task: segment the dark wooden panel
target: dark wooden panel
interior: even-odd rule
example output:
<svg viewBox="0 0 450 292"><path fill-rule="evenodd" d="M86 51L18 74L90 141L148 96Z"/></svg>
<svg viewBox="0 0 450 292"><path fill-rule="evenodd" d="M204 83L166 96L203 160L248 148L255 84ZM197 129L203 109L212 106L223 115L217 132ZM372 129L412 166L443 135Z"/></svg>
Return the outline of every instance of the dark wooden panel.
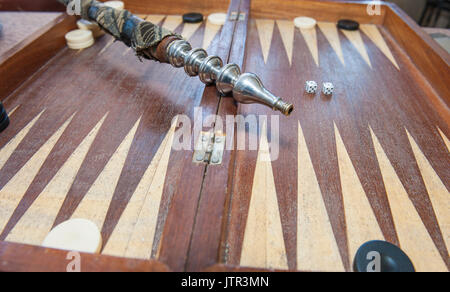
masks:
<svg viewBox="0 0 450 292"><path fill-rule="evenodd" d="M19 244L0 242L0 270L3 272L63 272L67 271L67 267L71 260L67 258L68 252L64 251L33 246ZM81 272L96 272L100 271L109 272L168 272L169 270L165 265L157 261L149 261L126 259L113 257L88 254L83 253L80 258L81 260Z"/></svg>
<svg viewBox="0 0 450 292"><path fill-rule="evenodd" d="M9 11L65 11L64 6L56 0L35 0L31 1L27 0L0 0L0 10Z"/></svg>

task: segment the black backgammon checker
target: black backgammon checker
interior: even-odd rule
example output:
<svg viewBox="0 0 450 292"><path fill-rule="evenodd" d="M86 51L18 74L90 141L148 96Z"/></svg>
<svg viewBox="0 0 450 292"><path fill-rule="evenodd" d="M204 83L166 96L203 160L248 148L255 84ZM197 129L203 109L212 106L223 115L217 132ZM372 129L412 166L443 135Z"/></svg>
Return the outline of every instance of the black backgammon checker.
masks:
<svg viewBox="0 0 450 292"><path fill-rule="evenodd" d="M362 245L358 250L355 256L353 264L353 268L355 272L415 272L415 269L409 257L398 247L388 242L376 240L378 241L370 241Z"/></svg>

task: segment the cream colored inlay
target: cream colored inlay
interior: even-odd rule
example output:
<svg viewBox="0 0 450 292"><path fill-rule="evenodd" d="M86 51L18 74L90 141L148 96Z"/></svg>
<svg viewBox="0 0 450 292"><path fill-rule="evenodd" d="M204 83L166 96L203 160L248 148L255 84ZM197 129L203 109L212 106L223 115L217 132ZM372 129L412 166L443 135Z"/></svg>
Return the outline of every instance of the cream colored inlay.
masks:
<svg viewBox="0 0 450 292"><path fill-rule="evenodd" d="M2 169L4 165L12 154L13 154L15 150L22 141L26 136L30 130L34 125L40 117L45 110L45 109L42 111L30 122L13 138L2 148L0 150L0 169Z"/></svg>
<svg viewBox="0 0 450 292"><path fill-rule="evenodd" d="M398 70L400 70L399 66L396 61L392 53L381 34L376 25L372 24L362 24L360 27L361 29L372 41L383 53L393 64Z"/></svg>
<svg viewBox="0 0 450 292"><path fill-rule="evenodd" d="M112 234L103 251L104 254L146 259L150 258L153 245L163 190L166 175L170 157L176 124L178 124L174 122L165 137L142 178L119 220Z"/></svg>
<svg viewBox="0 0 450 292"><path fill-rule="evenodd" d="M450 242L450 194L449 192L417 144L408 131L406 130L415 157L431 201L447 248L447 256L448 254L448 249Z"/></svg>
<svg viewBox="0 0 450 292"><path fill-rule="evenodd" d="M344 205L347 230L347 234L350 262L352 262L359 247L367 241L376 240L385 240L365 192L358 177L355 169L343 142L342 138L336 125L334 124L336 140L338 160Z"/></svg>
<svg viewBox="0 0 450 292"><path fill-rule="evenodd" d="M53 225L57 215L74 181L81 166L107 115L105 115L84 139L63 165L21 218L5 240L9 241L35 245L40 245L50 231Z"/></svg>
<svg viewBox="0 0 450 292"><path fill-rule="evenodd" d="M73 114L41 147L14 176L0 191L0 232L2 231L25 194L30 185L55 145L71 121L75 114Z"/></svg>
<svg viewBox="0 0 450 292"><path fill-rule="evenodd" d="M337 27L335 23L321 22L319 22L318 25L320 29L327 39L333 49L337 55L342 64L345 65L345 63L343 54L340 41L338 32Z"/></svg>
<svg viewBox="0 0 450 292"><path fill-rule="evenodd" d="M371 128L370 129L376 154L379 164L389 201L394 222L401 247L406 254L410 257L417 271L421 272L442 271L447 271L447 268L415 208L389 160L376 136Z"/></svg>
<svg viewBox="0 0 450 292"><path fill-rule="evenodd" d="M101 230L109 207L115 191L118 181L126 160L130 148L134 139L135 134L141 119L139 119L132 128L119 146L95 181L78 206L71 218L81 218L93 221L98 227Z"/></svg>
<svg viewBox="0 0 450 292"><path fill-rule="evenodd" d="M315 62L318 67L319 65L319 58L318 45L316 28L315 27L311 29L300 29L301 32L304 38L309 50L310 51Z"/></svg>
<svg viewBox="0 0 450 292"><path fill-rule="evenodd" d="M215 37L218 32L221 28L223 26L210 23L212 22L206 21L205 30L203 40L202 48L206 50L208 49Z"/></svg>
<svg viewBox="0 0 450 292"><path fill-rule="evenodd" d="M170 31L174 31L182 22L182 16L180 15L168 15L165 20L162 26L168 30Z"/></svg>
<svg viewBox="0 0 450 292"><path fill-rule="evenodd" d="M293 21L285 20L276 20L281 35L282 41L288 57L289 63L289 65L292 65L293 48L294 40L294 31L295 27Z"/></svg>
<svg viewBox="0 0 450 292"><path fill-rule="evenodd" d="M323 199L307 146L300 123L298 125L298 219L297 242L297 269L307 271L345 271L326 208Z"/></svg>
<svg viewBox="0 0 450 292"><path fill-rule="evenodd" d="M286 252L275 184L274 179L267 136L266 123L262 128L258 155L257 160L247 221L241 254L240 265L244 266L265 268L288 269Z"/></svg>
<svg viewBox="0 0 450 292"><path fill-rule="evenodd" d="M269 53L273 35L273 31L275 22L274 20L264 19L255 19L258 32L264 60L265 64L267 61Z"/></svg>
<svg viewBox="0 0 450 292"><path fill-rule="evenodd" d="M372 67L371 62L369 57L365 46L362 39L361 35L359 31L355 31L341 30L343 33L353 45L357 50L362 57L369 66Z"/></svg>

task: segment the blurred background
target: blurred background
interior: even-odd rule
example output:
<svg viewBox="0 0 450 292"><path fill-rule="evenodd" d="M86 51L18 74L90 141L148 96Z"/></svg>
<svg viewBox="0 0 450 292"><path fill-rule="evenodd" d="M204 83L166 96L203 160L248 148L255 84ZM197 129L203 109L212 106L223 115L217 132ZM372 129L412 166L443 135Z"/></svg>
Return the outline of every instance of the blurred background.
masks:
<svg viewBox="0 0 450 292"><path fill-rule="evenodd" d="M390 0L386 2L391 2L396 4L400 7L406 12L417 22L421 25L424 26L432 27L449 28L450 12L450 0Z"/></svg>

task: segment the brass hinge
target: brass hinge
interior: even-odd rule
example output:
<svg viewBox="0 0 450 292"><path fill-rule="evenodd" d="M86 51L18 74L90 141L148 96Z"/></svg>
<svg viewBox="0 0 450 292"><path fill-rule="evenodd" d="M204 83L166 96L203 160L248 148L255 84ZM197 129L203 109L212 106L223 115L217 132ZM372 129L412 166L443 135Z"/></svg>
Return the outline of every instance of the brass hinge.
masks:
<svg viewBox="0 0 450 292"><path fill-rule="evenodd" d="M193 161L195 163L203 163L215 165L220 165L222 162L223 155L225 147L226 135L221 132L201 132L194 152Z"/></svg>

